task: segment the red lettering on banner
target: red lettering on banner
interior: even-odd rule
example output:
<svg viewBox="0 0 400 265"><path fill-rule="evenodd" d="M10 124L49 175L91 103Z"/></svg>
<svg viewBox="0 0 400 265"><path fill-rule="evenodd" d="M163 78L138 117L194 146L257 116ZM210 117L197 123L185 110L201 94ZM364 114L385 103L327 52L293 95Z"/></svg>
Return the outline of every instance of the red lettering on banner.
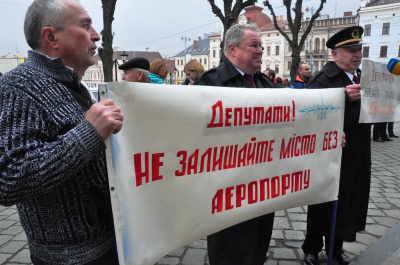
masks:
<svg viewBox="0 0 400 265"><path fill-rule="evenodd" d="M276 198L308 189L310 182L310 169L289 173L288 173L270 178L266 178L256 181L252 181L246 184L240 184L235 186L231 186L224 189L219 189L215 194L212 200L211 213L213 214L241 207L244 203L251 204L259 203L263 201Z"/></svg>
<svg viewBox="0 0 400 265"><path fill-rule="evenodd" d="M144 178L144 183L148 183L150 180L150 174L149 170L150 166L150 156L149 152L145 152L144 155L144 161L142 161L142 154L140 153L134 154L134 163L135 173L136 185L137 187L142 185L143 184L143 180ZM164 153L155 153L151 155L151 179L153 182L156 181L161 180L163 176L161 175L160 174L160 167L163 166L163 162L161 160L162 157L164 157ZM142 168L142 164L144 164L144 171Z"/></svg>
<svg viewBox="0 0 400 265"><path fill-rule="evenodd" d="M245 184L241 184L236 186L236 207L241 207L242 203L242 202L246 197L246 186Z"/></svg>
<svg viewBox="0 0 400 265"><path fill-rule="evenodd" d="M226 190L225 195L225 199L226 203L225 210L228 210L233 209L232 199L234 195L233 194L234 187L232 186L230 187L228 187L224 190Z"/></svg>
<svg viewBox="0 0 400 265"><path fill-rule="evenodd" d="M219 190L218 190L212 200L212 214L220 212L223 210L223 195L224 191L225 190L221 189Z"/></svg>
<svg viewBox="0 0 400 265"><path fill-rule="evenodd" d="M391 105L379 105L375 104L377 103L375 100L370 103L370 107L369 114L391 114L395 113L395 106Z"/></svg>
<svg viewBox="0 0 400 265"><path fill-rule="evenodd" d="M334 131L332 132L325 132L324 134L323 147L323 151L325 151L335 149L338 147L338 131Z"/></svg>
<svg viewBox="0 0 400 265"><path fill-rule="evenodd" d="M278 123L290 122L295 120L295 103L293 100L291 105L283 106L272 106L266 107L262 106L248 107L228 107L224 108L222 101L217 101L211 108L212 113L210 122L207 124L207 128L219 128L223 127L246 126L259 124Z"/></svg>
<svg viewBox="0 0 400 265"><path fill-rule="evenodd" d="M286 139L282 139L281 144L280 154L279 158L284 159L293 157L297 157L305 155L313 154L315 152L316 138L316 134L309 135L297 136L296 133L293 137L289 138L288 142Z"/></svg>
<svg viewBox="0 0 400 265"><path fill-rule="evenodd" d="M250 142L240 146L236 144L234 145L215 147L210 147L202 153L200 153L199 149L194 150L192 154L189 155L187 151L182 150L177 152L177 156L179 159L180 169L175 171L175 176L180 176L196 174L206 172L210 172L235 168L248 166L258 164L272 162L273 160L273 153L275 140L257 141L256 137L252 137Z"/></svg>

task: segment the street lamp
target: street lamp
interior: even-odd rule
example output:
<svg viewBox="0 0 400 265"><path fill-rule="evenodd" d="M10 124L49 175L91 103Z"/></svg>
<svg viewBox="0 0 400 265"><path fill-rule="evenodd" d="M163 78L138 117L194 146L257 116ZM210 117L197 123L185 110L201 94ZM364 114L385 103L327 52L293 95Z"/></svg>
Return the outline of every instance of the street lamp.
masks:
<svg viewBox="0 0 400 265"><path fill-rule="evenodd" d="M187 48L186 43L188 40L190 42L191 39L189 37L183 36L185 37L180 37L182 38L180 39L185 41L185 45L184 56L185 58L184 63L186 66L186 46Z"/></svg>
<svg viewBox="0 0 400 265"><path fill-rule="evenodd" d="M310 61L311 73L313 73L313 67L314 69L313 64L313 25L311 25L311 31L310 48ZM304 10L308 13L310 10L311 12L311 18L314 14L314 9L313 7L309 8L308 7Z"/></svg>
<svg viewBox="0 0 400 265"><path fill-rule="evenodd" d="M118 81L117 72L117 68L119 64L117 59L114 59L115 75L115 81ZM121 59L123 63L127 60L128 54L124 53L126 52L124 50L122 54L120 54Z"/></svg>
<svg viewBox="0 0 400 265"><path fill-rule="evenodd" d="M173 76L175 76L178 71L175 67L173 70L173 74L171 71L169 74L170 80L170 84L173 84Z"/></svg>

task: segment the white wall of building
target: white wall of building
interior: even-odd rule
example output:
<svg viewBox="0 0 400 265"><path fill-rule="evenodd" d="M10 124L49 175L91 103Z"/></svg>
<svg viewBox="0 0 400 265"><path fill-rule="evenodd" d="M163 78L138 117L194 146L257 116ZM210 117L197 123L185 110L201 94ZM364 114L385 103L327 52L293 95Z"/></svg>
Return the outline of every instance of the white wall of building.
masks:
<svg viewBox="0 0 400 265"><path fill-rule="evenodd" d="M360 20L360 24L364 29L363 41L364 43L363 48L364 54L364 58L374 61L384 63L388 63L390 58L398 58L400 54L400 3L392 3L394 4L389 4L367 7L362 7L359 12ZM385 49L387 50L385 55Z"/></svg>

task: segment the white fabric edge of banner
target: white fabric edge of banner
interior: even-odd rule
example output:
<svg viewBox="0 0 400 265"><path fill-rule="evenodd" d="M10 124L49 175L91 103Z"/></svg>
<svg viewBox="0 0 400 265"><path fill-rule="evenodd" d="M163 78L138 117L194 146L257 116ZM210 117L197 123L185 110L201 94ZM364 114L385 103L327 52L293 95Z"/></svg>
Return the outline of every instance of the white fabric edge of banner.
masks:
<svg viewBox="0 0 400 265"><path fill-rule="evenodd" d="M106 147L105 153L106 159L107 170L109 182L110 197L111 199L113 217L117 248L119 263L121 265L125 265L124 255L123 248L122 234L119 219L120 221L120 216L118 204L118 198L116 188L116 177L114 173L114 170L112 162L111 149L111 137L105 141ZM108 84L104 83L99 85L100 100L103 100L109 98L108 91Z"/></svg>

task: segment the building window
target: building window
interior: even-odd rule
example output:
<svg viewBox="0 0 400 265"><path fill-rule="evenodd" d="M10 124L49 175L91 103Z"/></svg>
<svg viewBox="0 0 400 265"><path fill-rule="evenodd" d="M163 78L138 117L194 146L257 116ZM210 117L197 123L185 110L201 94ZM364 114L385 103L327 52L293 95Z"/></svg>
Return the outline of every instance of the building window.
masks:
<svg viewBox="0 0 400 265"><path fill-rule="evenodd" d="M400 57L400 45L398 51L398 56L396 57Z"/></svg>
<svg viewBox="0 0 400 265"><path fill-rule="evenodd" d="M183 59L181 59L181 65L183 65Z"/></svg>
<svg viewBox="0 0 400 265"><path fill-rule="evenodd" d="M287 70L290 70L292 66L292 62L290 61L288 61L288 66Z"/></svg>
<svg viewBox="0 0 400 265"><path fill-rule="evenodd" d="M177 65L179 65L179 60L177 60Z"/></svg>
<svg viewBox="0 0 400 265"><path fill-rule="evenodd" d="M383 23L382 31L382 35L388 35L390 31L390 23Z"/></svg>
<svg viewBox="0 0 400 265"><path fill-rule="evenodd" d="M207 65L207 58L204 58L204 65Z"/></svg>
<svg viewBox="0 0 400 265"><path fill-rule="evenodd" d="M316 37L314 45L314 49L315 53L320 53L320 40L321 39L317 38Z"/></svg>
<svg viewBox="0 0 400 265"><path fill-rule="evenodd" d="M279 46L276 46L276 48L275 55L279 55Z"/></svg>
<svg viewBox="0 0 400 265"><path fill-rule="evenodd" d="M202 58L199 59L200 64L202 64Z"/></svg>
<svg viewBox="0 0 400 265"><path fill-rule="evenodd" d="M271 47L269 46L266 47L267 52L267 56L270 56L271 54Z"/></svg>
<svg viewBox="0 0 400 265"><path fill-rule="evenodd" d="M371 24L366 24L364 27L364 36L371 36Z"/></svg>
<svg viewBox="0 0 400 265"><path fill-rule="evenodd" d="M363 49L363 58L368 58L369 56L369 47L368 46L364 46Z"/></svg>
<svg viewBox="0 0 400 265"><path fill-rule="evenodd" d="M387 50L388 46L381 46L380 53L380 57L387 57Z"/></svg>
<svg viewBox="0 0 400 265"><path fill-rule="evenodd" d="M216 58L216 50L213 50L213 58Z"/></svg>
<svg viewBox="0 0 400 265"><path fill-rule="evenodd" d="M279 64L276 64L275 67L275 73L278 74L279 72Z"/></svg>

